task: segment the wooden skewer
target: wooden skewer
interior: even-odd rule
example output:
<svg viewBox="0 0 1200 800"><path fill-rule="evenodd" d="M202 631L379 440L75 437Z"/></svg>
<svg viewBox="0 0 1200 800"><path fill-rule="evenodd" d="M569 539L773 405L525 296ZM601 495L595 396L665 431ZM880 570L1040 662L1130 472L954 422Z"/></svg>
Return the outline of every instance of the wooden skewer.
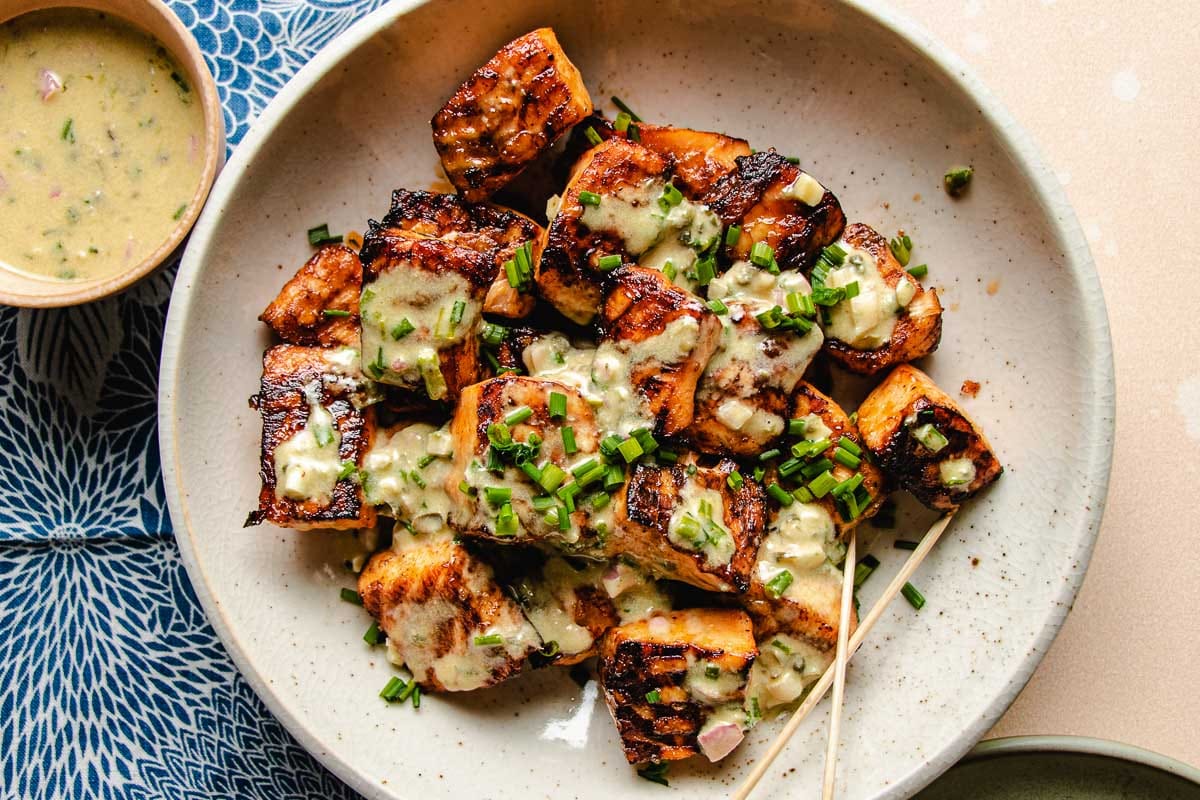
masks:
<svg viewBox="0 0 1200 800"><path fill-rule="evenodd" d="M843 580L835 661L833 665L834 674L832 704L823 779L822 800L833 800L835 790L837 755L840 738L841 713L843 705L846 675L846 667L849 655L849 622L851 618L857 560L856 551L856 533L852 530L850 534L844 561Z"/></svg>
<svg viewBox="0 0 1200 800"><path fill-rule="evenodd" d="M955 512L951 511L935 522L886 588L878 600L859 624L849 640L847 658L852 657L891 602L930 552L953 518ZM802 722L823 697L833 683L834 675L832 666L825 671L801 704L792 715L766 753L761 757L739 789L732 796L733 800L746 800Z"/></svg>

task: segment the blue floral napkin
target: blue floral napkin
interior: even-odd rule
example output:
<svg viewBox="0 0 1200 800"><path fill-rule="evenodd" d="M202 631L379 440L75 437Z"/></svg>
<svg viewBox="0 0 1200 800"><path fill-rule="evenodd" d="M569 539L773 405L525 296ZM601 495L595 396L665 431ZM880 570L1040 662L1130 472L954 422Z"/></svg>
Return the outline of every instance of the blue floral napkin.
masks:
<svg viewBox="0 0 1200 800"><path fill-rule="evenodd" d="M155 423L158 361L173 267L119 296L71 309L36 311L0 307L0 798L349 798L355 795L309 757L268 713L227 657L191 590L172 535L161 482ZM230 146L236 146L255 116L294 73L323 46L382 0L175 0L169 4L197 38L218 84Z"/></svg>

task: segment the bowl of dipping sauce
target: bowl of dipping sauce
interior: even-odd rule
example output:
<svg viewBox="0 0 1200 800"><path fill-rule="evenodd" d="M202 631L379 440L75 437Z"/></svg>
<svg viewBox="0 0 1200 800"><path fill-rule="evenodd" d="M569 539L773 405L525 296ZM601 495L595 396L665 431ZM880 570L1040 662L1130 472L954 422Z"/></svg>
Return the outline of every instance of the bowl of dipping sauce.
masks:
<svg viewBox="0 0 1200 800"><path fill-rule="evenodd" d="M224 124L215 85L193 37L161 0L5 0L0 11L0 303L31 307L63 306L91 301L123 289L153 271L176 250L196 220L225 154Z"/></svg>

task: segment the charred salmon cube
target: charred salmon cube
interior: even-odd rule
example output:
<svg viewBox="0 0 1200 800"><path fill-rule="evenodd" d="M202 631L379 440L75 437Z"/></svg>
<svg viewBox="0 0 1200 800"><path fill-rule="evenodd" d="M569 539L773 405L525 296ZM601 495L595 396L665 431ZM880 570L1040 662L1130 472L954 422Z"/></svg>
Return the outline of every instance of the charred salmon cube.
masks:
<svg viewBox="0 0 1200 800"><path fill-rule="evenodd" d="M366 238L362 251L364 278L361 306L363 370L370 378L431 400L452 403L463 387L482 379L484 372L477 337L483 322L482 305L495 273L493 260L485 254L438 239L416 239L377 231Z"/></svg>
<svg viewBox="0 0 1200 800"><path fill-rule="evenodd" d="M474 72L457 90L432 119L433 139L447 177L468 201L479 201L498 191L549 148L567 130L592 112L592 102L577 68L568 59L551 28L539 28L508 43L485 64Z"/></svg>
<svg viewBox="0 0 1200 800"><path fill-rule="evenodd" d="M610 139L584 153L565 188L546 229L536 274L539 293L566 317L583 325L593 320L601 304L604 278L621 264L632 263L661 238L663 212L657 202L666 188L671 162L652 151L621 139Z"/></svg>
<svg viewBox="0 0 1200 800"><path fill-rule="evenodd" d="M455 462L446 483L453 502L449 523L458 533L502 543L536 544L552 550L599 555L599 542L589 526L590 497L601 485L594 476L585 487L578 479L599 464L599 439L591 405L572 387L556 381L507 374L468 387L462 394L450 425ZM572 430L570 441L563 438L564 426Z"/></svg>
<svg viewBox="0 0 1200 800"><path fill-rule="evenodd" d="M746 140L714 132L641 122L634 123L636 142L660 155L669 156L674 163L674 182L687 197L694 200L702 199L714 186L719 178L736 171L736 158L751 155L751 148Z"/></svg>
<svg viewBox="0 0 1200 800"><path fill-rule="evenodd" d="M741 611L730 609L690 609L655 616L610 630L600 648L599 678L610 712L614 718L627 760L632 764L678 760L702 753L714 762L725 756L740 742L749 722L745 709L747 680L758 653L749 617Z"/></svg>
<svg viewBox="0 0 1200 800"><path fill-rule="evenodd" d="M343 245L324 246L308 260L286 284L277 296L260 315L260 319L272 328L284 343L312 346L358 345L358 304L362 281L362 268L357 253Z"/></svg>
<svg viewBox="0 0 1200 800"><path fill-rule="evenodd" d="M354 366L344 358L346 350L280 345L265 351L260 391L253 400L262 417L262 439L260 465L261 488L258 509L248 516L247 526L266 521L285 528L362 528L374 525L375 511L365 500L361 487L352 479L374 434L374 413L372 408L359 406L349 373Z"/></svg>
<svg viewBox="0 0 1200 800"><path fill-rule="evenodd" d="M472 203L457 195L399 189L393 192L391 208L381 223L371 223L371 230L441 239L491 256L496 266L496 274L483 303L484 312L510 318L522 318L529 315L536 303L530 286L514 287L508 276L509 270L515 268L518 260L528 259L530 269L537 259L543 230L534 221L516 211L486 202ZM513 267L505 268L508 261L514 261Z"/></svg>
<svg viewBox="0 0 1200 800"><path fill-rule="evenodd" d="M875 390L871 392L858 409L858 424L863 443L896 482L928 507L939 510L952 510L998 478L1003 469L983 431L953 398L936 386L928 375L909 365L902 365L895 368Z"/></svg>
<svg viewBox="0 0 1200 800"><path fill-rule="evenodd" d="M750 479L739 483L729 478L737 469L737 463L725 458L714 467L702 467L683 459L670 467L639 463L631 469L627 483L613 500L615 524L607 542L608 552L631 558L652 574L718 592L744 591L748 588L765 525L766 503L761 486Z"/></svg>
<svg viewBox="0 0 1200 800"><path fill-rule="evenodd" d="M885 238L866 225L857 222L847 227L835 247L825 251L812 274L813 286L824 286L822 290L847 294L827 309L824 325L826 339L825 348L831 359L847 369L860 374L875 374L890 367L926 356L936 350L940 342L942 325L942 310L936 290L923 288L917 278L907 273L893 254Z"/></svg>
<svg viewBox="0 0 1200 800"><path fill-rule="evenodd" d="M522 671L531 655L542 648L542 641L515 601L500 587L490 566L455 541L449 533L412 535L398 527L392 549L374 554L358 578L358 591L364 606L387 637L388 657L394 664L407 666L423 690L442 692L467 691L494 685Z"/></svg>
<svg viewBox="0 0 1200 800"><path fill-rule="evenodd" d="M784 324L783 312L798 295L810 295L810 285L799 271L788 271L776 275L740 260L708 285L710 303L715 303L722 326L721 339L700 380L695 397L695 417L687 432L694 446L701 452L749 457L764 451L785 432L791 394L822 345L820 326L802 314Z"/></svg>
<svg viewBox="0 0 1200 800"><path fill-rule="evenodd" d="M736 169L719 180L702 200L720 217L724 225L740 225L740 235L723 246L731 261L750 259L757 244L763 244L781 269L808 269L824 247L836 241L845 224L845 216L836 197L807 173L774 151L764 151L736 158Z"/></svg>
<svg viewBox="0 0 1200 800"><path fill-rule="evenodd" d="M603 431L624 436L643 426L667 437L682 432L692 423L696 386L718 343L722 326L716 315L693 294L670 283L665 274L636 267L622 270L604 303L600 340L590 372L604 399L597 410L597 421Z"/></svg>

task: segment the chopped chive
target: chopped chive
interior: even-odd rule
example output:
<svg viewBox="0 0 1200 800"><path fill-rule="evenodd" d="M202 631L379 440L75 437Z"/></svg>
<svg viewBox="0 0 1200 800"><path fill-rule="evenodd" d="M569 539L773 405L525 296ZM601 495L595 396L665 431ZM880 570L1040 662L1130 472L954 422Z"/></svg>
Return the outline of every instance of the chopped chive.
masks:
<svg viewBox="0 0 1200 800"><path fill-rule="evenodd" d="M631 436L620 444L617 449L627 463L632 463L645 452L637 439Z"/></svg>
<svg viewBox="0 0 1200 800"><path fill-rule="evenodd" d="M597 207L601 204L601 195L585 190L581 190L578 194L578 200L583 205Z"/></svg>
<svg viewBox="0 0 1200 800"><path fill-rule="evenodd" d="M829 459L824 457L802 468L801 473L805 479L812 479L824 472L833 468L833 462Z"/></svg>
<svg viewBox="0 0 1200 800"><path fill-rule="evenodd" d="M889 248L896 259L902 267L906 267L911 257L911 247L905 243L906 238L901 234L889 241ZM912 240L908 240L910 244Z"/></svg>
<svg viewBox="0 0 1200 800"><path fill-rule="evenodd" d="M810 481L807 487L816 499L823 498L832 489L838 485L838 481L829 471L825 471Z"/></svg>
<svg viewBox="0 0 1200 800"><path fill-rule="evenodd" d="M664 211L668 211L682 202L683 196L679 189L675 187L672 183L667 183L664 187L663 192L658 201L660 206Z"/></svg>
<svg viewBox="0 0 1200 800"><path fill-rule="evenodd" d="M754 481L758 482L762 481L765 474L765 469L761 466L756 466L752 473Z"/></svg>
<svg viewBox="0 0 1200 800"><path fill-rule="evenodd" d="M778 467L779 474L785 478L790 477L797 472L804 466L804 462L799 458L791 458L781 463Z"/></svg>
<svg viewBox="0 0 1200 800"><path fill-rule="evenodd" d="M418 685L415 680L411 682L411 698L412 706L415 710L420 708L421 698L422 693L419 683Z"/></svg>
<svg viewBox="0 0 1200 800"><path fill-rule="evenodd" d="M716 277L715 264L711 258L703 258L696 262L697 282L702 286L706 286Z"/></svg>
<svg viewBox="0 0 1200 800"><path fill-rule="evenodd" d="M355 473L357 468L355 462L351 460L346 460L342 462L341 467L337 475L336 480L340 481L349 477Z"/></svg>
<svg viewBox="0 0 1200 800"><path fill-rule="evenodd" d="M473 496L477 494L477 489L469 484L466 480L461 480L458 487L460 492L469 496Z"/></svg>
<svg viewBox="0 0 1200 800"><path fill-rule="evenodd" d="M414 331L416 327L406 318L405 318L390 330L390 334L393 340L400 340Z"/></svg>
<svg viewBox="0 0 1200 800"><path fill-rule="evenodd" d="M405 682L396 676L392 676L378 696L389 702L394 702L406 687Z"/></svg>
<svg viewBox="0 0 1200 800"><path fill-rule="evenodd" d="M595 466L600 466L596 459L590 458L571 469L571 471L575 478L577 479L591 471Z"/></svg>
<svg viewBox="0 0 1200 800"><path fill-rule="evenodd" d="M658 763L651 763L637 770L638 776L651 782L665 786L670 786L667 777L669 769L669 762L662 762Z"/></svg>
<svg viewBox="0 0 1200 800"><path fill-rule="evenodd" d="M421 489L427 488L427 484L420 474L416 471L412 471L407 474Z"/></svg>
<svg viewBox="0 0 1200 800"><path fill-rule="evenodd" d="M973 168L967 166L963 167L952 168L945 173L943 181L946 192L951 196L956 198L961 196L968 188L973 177Z"/></svg>
<svg viewBox="0 0 1200 800"><path fill-rule="evenodd" d="M793 582L794 577L790 571L786 570L782 570L770 579L765 585L766 590L771 596L776 598L780 597Z"/></svg>
<svg viewBox="0 0 1200 800"><path fill-rule="evenodd" d="M761 462L766 462L779 457L783 453L777 448L773 448L759 453L758 460Z"/></svg>
<svg viewBox="0 0 1200 800"><path fill-rule="evenodd" d="M424 381L426 392L430 399L438 400L445 396L448 389L440 367L439 359L436 353L426 353L418 355L417 364Z"/></svg>
<svg viewBox="0 0 1200 800"><path fill-rule="evenodd" d="M604 141L594 127L589 125L584 132L587 139L593 146L601 144Z"/></svg>
<svg viewBox="0 0 1200 800"><path fill-rule="evenodd" d="M508 334L509 329L501 325L489 322L483 325L480 334L481 338L488 344L493 346L497 346L504 342Z"/></svg>
<svg viewBox="0 0 1200 800"><path fill-rule="evenodd" d="M504 421L507 426L515 426L527 420L532 416L533 412L531 408L527 406L521 406L511 411L505 416Z"/></svg>
<svg viewBox="0 0 1200 800"><path fill-rule="evenodd" d="M901 539L896 539L894 542L895 549L910 551L914 551L919 546L919 542Z"/></svg>
<svg viewBox="0 0 1200 800"><path fill-rule="evenodd" d="M562 502L568 513L573 513L577 510L575 500L581 491L581 486L577 483L571 483L560 487L556 494Z"/></svg>
<svg viewBox="0 0 1200 800"><path fill-rule="evenodd" d="M807 421L804 419L789 419L787 426L787 434L790 436L804 436L807 429Z"/></svg>
<svg viewBox="0 0 1200 800"><path fill-rule="evenodd" d="M560 431L565 453L569 455L576 453L578 449L575 438L573 427L569 426L563 426Z"/></svg>
<svg viewBox="0 0 1200 800"><path fill-rule="evenodd" d="M556 465L548 462L542 469L542 477L538 484L547 492L551 493L561 486L566 477L566 472Z"/></svg>
<svg viewBox="0 0 1200 800"><path fill-rule="evenodd" d="M341 235L331 235L329 231L328 224L323 224L307 230L307 237L311 246L318 246L326 244L339 243L344 239Z"/></svg>
<svg viewBox="0 0 1200 800"><path fill-rule="evenodd" d="M910 430L912 437L932 452L936 453L945 448L948 444L948 440L933 424L927 423Z"/></svg>
<svg viewBox="0 0 1200 800"><path fill-rule="evenodd" d="M450 317L451 331L453 331L456 326L461 323L465 310L466 305L464 301L460 300L456 300L453 304Z"/></svg>
<svg viewBox="0 0 1200 800"><path fill-rule="evenodd" d="M503 266L507 280L510 286L515 289L521 290L524 284L517 269L515 260L510 259L505 261Z"/></svg>
<svg viewBox="0 0 1200 800"><path fill-rule="evenodd" d="M624 469L618 464L613 464L608 466L604 480L604 488L608 491L612 491L622 485L625 480Z"/></svg>
<svg viewBox="0 0 1200 800"><path fill-rule="evenodd" d="M655 456L660 463L673 464L677 462L679 457L678 453L672 450L664 449L660 448L655 452Z"/></svg>
<svg viewBox="0 0 1200 800"><path fill-rule="evenodd" d="M363 600L357 591L347 588L342 588L340 591L340 597L343 601L360 606L363 606Z"/></svg>
<svg viewBox="0 0 1200 800"><path fill-rule="evenodd" d="M714 664L710 664L705 667L705 677L711 680L715 680L719 678L721 673L721 670L719 666Z"/></svg>
<svg viewBox="0 0 1200 800"><path fill-rule="evenodd" d="M728 307L720 300L715 298L707 300L706 304L711 311L718 315L723 315L728 313Z"/></svg>
<svg viewBox="0 0 1200 800"><path fill-rule="evenodd" d="M814 499L813 493L806 487L799 487L792 492L794 498L801 503L808 503L813 501Z"/></svg>
<svg viewBox="0 0 1200 800"><path fill-rule="evenodd" d="M606 507L611 500L611 496L605 492L597 492L592 495L589 501L594 511L599 511Z"/></svg>
<svg viewBox="0 0 1200 800"><path fill-rule="evenodd" d="M439 457L432 454L425 454L418 460L417 465L418 469L423 469Z"/></svg>
<svg viewBox="0 0 1200 800"><path fill-rule="evenodd" d="M645 454L650 454L657 450L659 446L657 441L647 428L639 428L631 431L631 436L637 440L642 449Z"/></svg>
<svg viewBox="0 0 1200 800"><path fill-rule="evenodd" d="M831 307L836 305L846 298L846 294L844 288L840 287L831 288L823 285L814 285L811 299L814 305L826 308Z"/></svg>
<svg viewBox="0 0 1200 800"><path fill-rule="evenodd" d="M484 495L486 499L490 504L499 506L512 500L512 489L508 487L486 487L484 490Z"/></svg>
<svg viewBox="0 0 1200 800"><path fill-rule="evenodd" d="M644 120L639 116L627 105L619 98L615 96L611 96L610 99L613 104L621 111L629 115L634 122L641 122Z"/></svg>
<svg viewBox="0 0 1200 800"><path fill-rule="evenodd" d="M926 603L926 600L922 593L914 586L910 582L906 582L902 588L901 591L905 598L915 610L921 610Z"/></svg>
<svg viewBox="0 0 1200 800"><path fill-rule="evenodd" d="M524 461L519 464L519 467L530 479L536 483L540 481L542 476L542 472L540 468L531 461Z"/></svg>
<svg viewBox="0 0 1200 800"><path fill-rule="evenodd" d="M751 249L750 256L751 263L761 268L768 268L774 259L774 251L768 243L764 241L760 241L755 243Z"/></svg>
<svg viewBox="0 0 1200 800"><path fill-rule="evenodd" d="M600 257L597 262L598 268L603 271L610 271L620 266L622 262L622 256L615 254L608 254Z"/></svg>
<svg viewBox="0 0 1200 800"><path fill-rule="evenodd" d="M614 129L619 132L626 133L633 119L631 115L628 112L620 111L616 117L614 124Z"/></svg>
<svg viewBox="0 0 1200 800"><path fill-rule="evenodd" d="M783 322L783 317L782 310L778 305L772 308L755 315L756 319L765 330L772 330L779 327Z"/></svg>
<svg viewBox="0 0 1200 800"><path fill-rule="evenodd" d="M867 554L855 565L854 582L855 589L860 587L873 573L880 563L874 556Z"/></svg>
<svg viewBox="0 0 1200 800"><path fill-rule="evenodd" d="M925 264L910 267L906 270L909 275L919 279L926 277L928 273L928 266Z"/></svg>
<svg viewBox="0 0 1200 800"><path fill-rule="evenodd" d="M738 470L734 470L727 478L727 483L732 490L737 491L743 487L744 483L744 479Z"/></svg>
<svg viewBox="0 0 1200 800"><path fill-rule="evenodd" d="M856 473L855 475L841 482L830 491L835 497L839 497L845 494L854 492L864 481L864 475L861 473Z"/></svg>
<svg viewBox="0 0 1200 800"><path fill-rule="evenodd" d="M834 452L834 459L840 463L852 469L856 469L860 464L862 460L857 456L844 448L840 447Z"/></svg>
<svg viewBox="0 0 1200 800"><path fill-rule="evenodd" d="M61 131L60 138L64 141L66 141L71 144L75 144L75 137L73 129L73 118L68 118L64 124Z"/></svg>
<svg viewBox="0 0 1200 800"><path fill-rule="evenodd" d="M545 512L555 508L557 504L553 497L546 496L540 496L532 498L531 503L532 507L537 511L541 512Z"/></svg>
<svg viewBox="0 0 1200 800"><path fill-rule="evenodd" d="M648 703L653 704L659 703L661 700L661 694L659 689L653 689L645 694L645 698Z"/></svg>
<svg viewBox="0 0 1200 800"><path fill-rule="evenodd" d="M324 309L322 313L325 318L339 318L352 316L350 311L336 309Z"/></svg>
<svg viewBox="0 0 1200 800"><path fill-rule="evenodd" d="M726 231L724 242L726 246L731 247L736 246L741 237L742 229L741 225L733 224Z"/></svg>
<svg viewBox="0 0 1200 800"><path fill-rule="evenodd" d="M517 528L517 521L514 513L511 504L505 503L500 509L497 515L495 523L495 531L497 536L511 536L516 534Z"/></svg>
<svg viewBox="0 0 1200 800"><path fill-rule="evenodd" d="M172 220L178 221L183 215L187 208L187 204L183 204L176 209L172 216Z"/></svg>
<svg viewBox="0 0 1200 800"><path fill-rule="evenodd" d="M363 641L372 646L378 645L384 637L379 627L377 622L372 622L370 626L363 636Z"/></svg>
<svg viewBox="0 0 1200 800"><path fill-rule="evenodd" d="M503 637L499 634L490 634L486 635L476 635L474 638L474 646L493 646L502 644L504 641Z"/></svg>
<svg viewBox="0 0 1200 800"><path fill-rule="evenodd" d="M769 483L766 488L767 493L784 507L792 505L794 498L789 492L776 483Z"/></svg>
<svg viewBox="0 0 1200 800"><path fill-rule="evenodd" d="M667 276L668 280L673 281L677 275L677 271L672 261L668 259L663 265L661 271Z"/></svg>
<svg viewBox="0 0 1200 800"><path fill-rule="evenodd" d="M838 441L838 446L860 457L863 454L861 448L854 440L843 434Z"/></svg>
<svg viewBox="0 0 1200 800"><path fill-rule="evenodd" d="M850 299L859 295L860 291L859 283L855 281L843 286L842 288L845 299Z"/></svg>

